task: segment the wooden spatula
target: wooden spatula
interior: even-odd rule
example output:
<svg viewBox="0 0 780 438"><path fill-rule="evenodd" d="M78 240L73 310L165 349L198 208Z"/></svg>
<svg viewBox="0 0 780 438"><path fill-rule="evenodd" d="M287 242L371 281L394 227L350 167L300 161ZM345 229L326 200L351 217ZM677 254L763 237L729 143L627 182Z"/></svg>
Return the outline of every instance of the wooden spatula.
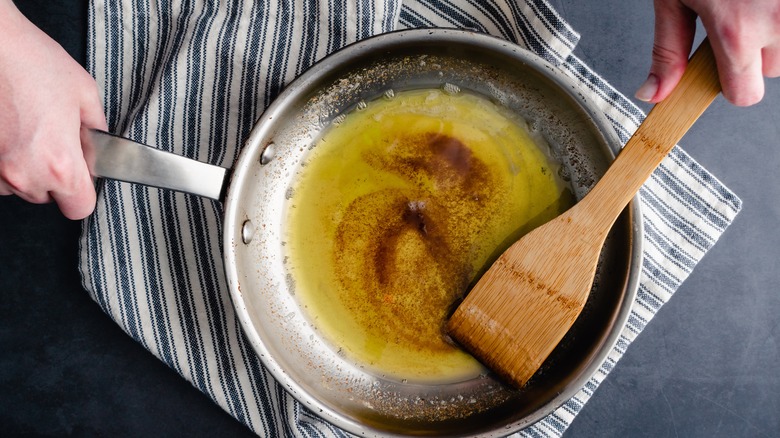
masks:
<svg viewBox="0 0 780 438"><path fill-rule="evenodd" d="M447 329L451 336L504 380L520 388L527 382L564 336L580 313L592 287L597 263L605 238L616 219L657 166L721 91L713 52L706 39L692 57L682 79L671 95L654 107L602 178L583 199L567 212L524 236L500 256L469 293L448 321Z"/></svg>

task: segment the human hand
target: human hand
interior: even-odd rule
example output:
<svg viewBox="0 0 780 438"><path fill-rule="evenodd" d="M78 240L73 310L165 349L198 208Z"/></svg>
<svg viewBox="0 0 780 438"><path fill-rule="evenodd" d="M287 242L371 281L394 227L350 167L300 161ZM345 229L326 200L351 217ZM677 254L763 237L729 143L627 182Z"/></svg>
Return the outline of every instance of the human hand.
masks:
<svg viewBox="0 0 780 438"><path fill-rule="evenodd" d="M55 42L26 19L9 0L0 0L0 195L16 195L29 202L38 203L56 201L63 214L70 219L82 219L93 211L95 204L95 190L81 148L80 125L106 130L106 123L96 85L92 77Z"/></svg>
<svg viewBox="0 0 780 438"><path fill-rule="evenodd" d="M780 77L780 0L655 0L655 38L652 64L649 77L636 93L636 97L641 100L656 103L666 98L679 81L685 69L693 41L697 16L701 18L715 55L724 97L737 106L749 106L760 101L764 94L764 77Z"/></svg>

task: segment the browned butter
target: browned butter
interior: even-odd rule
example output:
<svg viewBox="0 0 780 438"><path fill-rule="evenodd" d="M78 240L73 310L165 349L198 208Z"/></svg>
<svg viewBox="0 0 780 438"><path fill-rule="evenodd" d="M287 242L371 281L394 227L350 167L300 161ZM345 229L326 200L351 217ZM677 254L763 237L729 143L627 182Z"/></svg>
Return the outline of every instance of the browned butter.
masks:
<svg viewBox="0 0 780 438"><path fill-rule="evenodd" d="M564 211L572 202L567 188L558 178L557 165L546 156L543 143L530 134L524 121L483 97L463 92L453 94L437 89L398 92L392 99L378 99L351 113L326 131L310 153L288 205L286 246L290 275L294 279L296 295L314 326L335 349L360 366L384 376L410 381L443 382L467 379L481 372L481 366L470 356L448 342L442 328L450 312L475 278L497 255L522 234Z"/></svg>

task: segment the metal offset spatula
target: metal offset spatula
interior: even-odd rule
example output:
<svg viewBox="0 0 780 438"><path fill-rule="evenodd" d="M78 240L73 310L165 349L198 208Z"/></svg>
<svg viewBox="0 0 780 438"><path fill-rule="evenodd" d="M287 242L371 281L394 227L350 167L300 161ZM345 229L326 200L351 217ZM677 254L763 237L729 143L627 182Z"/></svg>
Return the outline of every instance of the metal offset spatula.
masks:
<svg viewBox="0 0 780 438"><path fill-rule="evenodd" d="M603 177L581 201L564 214L527 234L505 251L480 279L448 321L447 328L450 335L501 378L518 387L523 386L539 368L570 328L582 310L591 289L601 249L608 233L616 219L654 170L721 91L714 55L706 39L693 55L680 82L671 95L653 108Z"/></svg>

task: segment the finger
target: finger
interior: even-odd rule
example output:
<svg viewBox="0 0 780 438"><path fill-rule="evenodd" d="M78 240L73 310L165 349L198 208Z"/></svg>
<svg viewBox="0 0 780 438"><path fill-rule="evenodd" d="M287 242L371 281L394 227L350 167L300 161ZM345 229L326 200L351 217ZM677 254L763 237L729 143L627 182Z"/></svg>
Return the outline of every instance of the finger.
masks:
<svg viewBox="0 0 780 438"><path fill-rule="evenodd" d="M79 220L85 218L94 211L96 200L96 195L93 181L91 177L81 148L73 148L68 168L63 170L63 174L70 182L50 192L52 197L57 204L64 216L70 219ZM80 107L80 125L94 129L107 130L107 125L98 90L94 80L84 71L84 82L82 86L82 93ZM80 131L73 141L80 145Z"/></svg>
<svg viewBox="0 0 780 438"><path fill-rule="evenodd" d="M718 67L724 97L730 102L737 106L749 106L757 103L763 98L764 92L764 82L763 78L760 53L756 53L752 62L747 65L743 65L735 68L732 66Z"/></svg>
<svg viewBox="0 0 780 438"><path fill-rule="evenodd" d="M84 94L82 95L80 108L81 110L81 125L91 128L107 131L107 122L98 90L94 80L85 71L84 74L88 76L87 83L84 87Z"/></svg>
<svg viewBox="0 0 780 438"><path fill-rule="evenodd" d="M75 220L79 220L88 216L94 211L96 200L96 193L92 181L85 167L79 171L71 190L54 190L50 194L65 217Z"/></svg>
<svg viewBox="0 0 780 438"><path fill-rule="evenodd" d="M71 219L82 219L93 211L95 203L95 193L93 185L76 136L74 140L62 143L61 147L55 148L47 160L34 160L22 166L5 166L0 177L0 195L15 195L28 202L38 204L42 204L56 201L64 215Z"/></svg>
<svg viewBox="0 0 780 438"><path fill-rule="evenodd" d="M716 60L723 96L735 106L747 106L757 103L762 99L764 92L764 85L762 61L762 47L766 45L765 32L754 24L756 19L748 13L755 13L755 10L734 12L727 17L723 16L723 10L715 9L702 12L701 17L702 23L707 31Z"/></svg>
<svg viewBox="0 0 780 438"><path fill-rule="evenodd" d="M10 185L6 180L6 179L3 175L2 171L0 171L0 196L6 196L13 195L14 193ZM1 161L0 164L2 164Z"/></svg>
<svg viewBox="0 0 780 438"><path fill-rule="evenodd" d="M13 165L9 166L3 166L0 176L0 195L15 195L27 202L38 204L44 204L53 201L45 187L45 181L32 178L30 176L36 172L27 172L28 168L22 166Z"/></svg>
<svg viewBox="0 0 780 438"><path fill-rule="evenodd" d="M58 132L42 132L39 137L46 140L37 149L41 149L45 153L41 153L37 168L29 171L30 175L38 175L35 186L35 193L45 193L47 198L56 202L64 216L70 219L82 219L91 213L94 208L95 198L94 190L81 147L79 115L75 112L67 115L63 120L63 128ZM29 182L25 187L34 187Z"/></svg>
<svg viewBox="0 0 780 438"><path fill-rule="evenodd" d="M83 219L91 214L95 209L95 203L96 197L95 192L95 188L92 184L92 179L86 174L83 178L79 178L78 189L68 193L56 191L51 192L51 197L53 198L63 215L69 219L78 220Z"/></svg>
<svg viewBox="0 0 780 438"><path fill-rule="evenodd" d="M35 204L46 204L52 202L53 200L49 193L44 191L38 190L17 190L11 187L8 194L15 195L27 202Z"/></svg>
<svg viewBox="0 0 780 438"><path fill-rule="evenodd" d="M641 100L654 103L661 101L672 91L679 81L685 69L693 42L696 14L676 0L655 0L655 12L656 16L652 57L652 63L647 81L637 90L636 97Z"/></svg>
<svg viewBox="0 0 780 438"><path fill-rule="evenodd" d="M64 216L70 219L83 219L94 211L96 196L94 186L81 148L80 135L80 129L77 123L73 123L76 132L67 137L67 146L63 145L63 154L58 161L50 165L50 172L54 179L59 182L50 192L51 197L58 205Z"/></svg>
<svg viewBox="0 0 780 438"><path fill-rule="evenodd" d="M81 127L100 130L104 131L108 131L107 123L100 99L98 91L93 80L89 77L91 87L87 91L82 97L81 110ZM81 145L82 157L83 161L94 160L94 156L90 157L86 156L89 152L94 153L94 151L85 150L83 135L88 135L88 131L84 130L80 128L79 139Z"/></svg>
<svg viewBox="0 0 780 438"><path fill-rule="evenodd" d="M711 38L711 43L716 59L723 95L728 101L737 106L750 106L760 101L764 94L764 85L762 61L762 53L759 47L732 44L722 38Z"/></svg>
<svg viewBox="0 0 780 438"><path fill-rule="evenodd" d="M773 78L780 77L780 47L766 47L761 50L762 60L762 73L764 77Z"/></svg>
<svg viewBox="0 0 780 438"><path fill-rule="evenodd" d="M13 191L8 183L0 175L0 196L9 196L14 195L14 191Z"/></svg>
<svg viewBox="0 0 780 438"><path fill-rule="evenodd" d="M52 203L53 199L48 192L20 192L16 193L20 198L30 203L37 204L45 204Z"/></svg>

